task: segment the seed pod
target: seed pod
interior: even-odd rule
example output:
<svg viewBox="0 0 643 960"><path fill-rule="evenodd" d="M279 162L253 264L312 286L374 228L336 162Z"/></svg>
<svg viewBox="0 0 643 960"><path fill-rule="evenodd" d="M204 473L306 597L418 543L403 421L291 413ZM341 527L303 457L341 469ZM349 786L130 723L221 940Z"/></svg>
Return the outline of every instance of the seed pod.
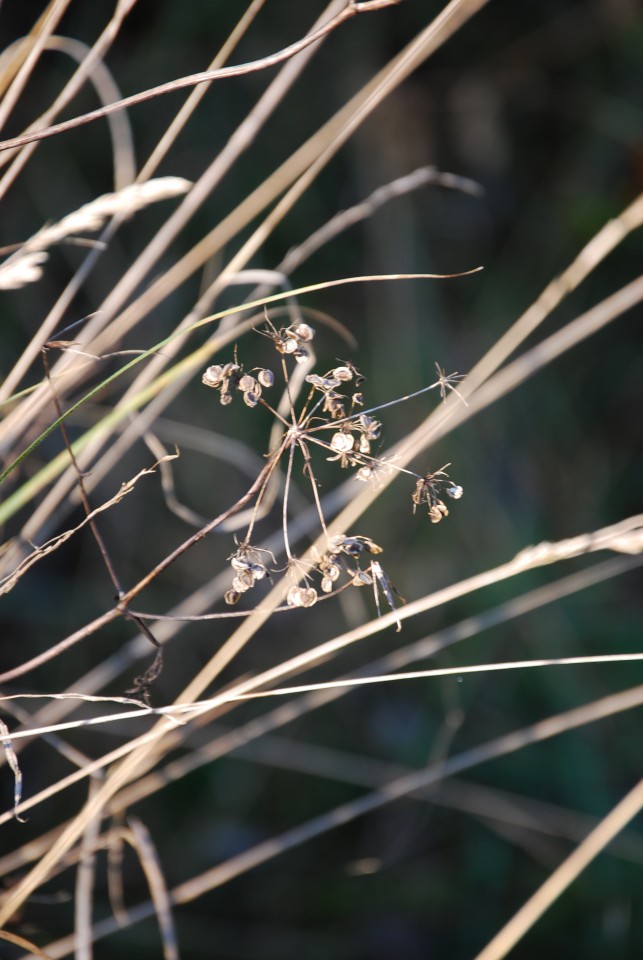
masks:
<svg viewBox="0 0 643 960"><path fill-rule="evenodd" d="M238 385L239 389L243 392L253 391L257 385L255 378L248 374L244 374L240 379Z"/></svg>
<svg viewBox="0 0 643 960"><path fill-rule="evenodd" d="M312 340L314 336L314 329L305 323L300 323L294 330L294 334L301 342L308 342Z"/></svg>
<svg viewBox="0 0 643 960"><path fill-rule="evenodd" d="M428 512L429 518L432 523L439 523L444 517L448 516L448 510L443 501L439 500L431 506Z"/></svg>
<svg viewBox="0 0 643 960"><path fill-rule="evenodd" d="M234 605L238 602L240 598L240 594L234 590L230 588L224 595L224 599L226 604L230 605Z"/></svg>
<svg viewBox="0 0 643 960"><path fill-rule="evenodd" d="M323 391L331 390L339 385L339 380L320 376L315 374L311 374L306 376L305 380L315 387Z"/></svg>
<svg viewBox="0 0 643 960"><path fill-rule="evenodd" d="M298 586L292 586L287 592L286 597L286 601L289 606L301 606L301 588Z"/></svg>
<svg viewBox="0 0 643 960"><path fill-rule="evenodd" d="M264 387L268 388L272 386L274 382L274 375L272 371L268 369L261 369L258 373L258 380L260 384Z"/></svg>
<svg viewBox="0 0 643 960"><path fill-rule="evenodd" d="M329 538L328 544L329 548L329 552L331 556L337 556L341 552L343 544L346 538L344 534L338 534Z"/></svg>
<svg viewBox="0 0 643 960"><path fill-rule="evenodd" d="M446 488L447 495L453 499L460 499L463 494L463 488L458 485L454 484Z"/></svg>
<svg viewBox="0 0 643 960"><path fill-rule="evenodd" d="M347 453L353 451L354 437L349 433L339 431L333 435L330 443L331 449L339 453Z"/></svg>
<svg viewBox="0 0 643 960"><path fill-rule="evenodd" d="M289 337L282 341L283 352L287 354L292 354L298 350L298 344L296 339Z"/></svg>
<svg viewBox="0 0 643 960"><path fill-rule="evenodd" d="M369 466L362 466L357 472L354 478L363 482L368 482L373 479L374 473L373 469Z"/></svg>
<svg viewBox="0 0 643 960"><path fill-rule="evenodd" d="M351 583L355 586L367 586L372 584L372 579L368 572L363 570L357 570L354 575Z"/></svg>
<svg viewBox="0 0 643 960"><path fill-rule="evenodd" d="M353 379L353 374L351 370L346 366L339 366L334 368L332 372L333 377L341 382L345 382Z"/></svg>
<svg viewBox="0 0 643 960"><path fill-rule="evenodd" d="M359 427L363 432L366 437L370 440L374 440L379 438L381 431L381 423L365 414L361 414L357 422Z"/></svg>
<svg viewBox="0 0 643 960"><path fill-rule="evenodd" d="M259 401L259 392L246 391L243 395L244 402L250 407L252 408L256 407Z"/></svg>
<svg viewBox="0 0 643 960"><path fill-rule="evenodd" d="M316 603L318 596L315 588L310 587L308 588L303 588L300 592L300 598L301 606L308 608Z"/></svg>
<svg viewBox="0 0 643 960"><path fill-rule="evenodd" d="M251 589L254 585L254 579L251 574L246 571L246 572L241 573L232 580L232 589L241 594Z"/></svg>
<svg viewBox="0 0 643 960"><path fill-rule="evenodd" d="M223 377L223 368L219 365L212 365L207 368L202 377L202 383L207 386L215 388L221 384Z"/></svg>

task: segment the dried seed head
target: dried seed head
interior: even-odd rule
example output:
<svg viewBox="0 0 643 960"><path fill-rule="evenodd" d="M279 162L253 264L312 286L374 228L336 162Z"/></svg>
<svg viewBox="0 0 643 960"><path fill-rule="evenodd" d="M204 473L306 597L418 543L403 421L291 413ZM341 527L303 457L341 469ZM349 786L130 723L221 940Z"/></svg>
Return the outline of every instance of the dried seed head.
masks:
<svg viewBox="0 0 643 960"><path fill-rule="evenodd" d="M202 377L202 383L207 386L215 388L221 385L223 378L223 368L219 365L212 365L206 369Z"/></svg>
<svg viewBox="0 0 643 960"><path fill-rule="evenodd" d="M291 354L295 353L298 349L298 345L297 340L291 337L288 337L282 341L283 352L287 354Z"/></svg>
<svg viewBox="0 0 643 960"><path fill-rule="evenodd" d="M313 588L294 586L288 590L286 597L286 601L289 606L306 607L311 607L317 601L317 591Z"/></svg>
<svg viewBox="0 0 643 960"><path fill-rule="evenodd" d="M448 510L443 501L437 499L437 502L430 507L428 513L430 521L435 524L440 522L444 517L448 516Z"/></svg>
<svg viewBox="0 0 643 960"><path fill-rule="evenodd" d="M446 492L449 497L456 500L461 498L463 494L463 487L458 485L454 484L446 488Z"/></svg>
<svg viewBox="0 0 643 960"><path fill-rule="evenodd" d="M301 594L301 605L304 607L310 607L316 603L318 597L317 592L315 588L310 587L302 589Z"/></svg>
<svg viewBox="0 0 643 960"><path fill-rule="evenodd" d="M332 376L337 380L341 382L349 381L353 379L353 372L349 367L345 366L338 366L332 370Z"/></svg>
<svg viewBox="0 0 643 960"><path fill-rule="evenodd" d="M234 589L230 589L225 593L224 598L226 604L230 605L234 605L238 602L240 598L240 594L236 591Z"/></svg>
<svg viewBox="0 0 643 960"><path fill-rule="evenodd" d="M362 431L365 437L369 440L375 440L379 438L381 431L382 423L370 417L365 414L361 414L356 422L357 427Z"/></svg>
<svg viewBox="0 0 643 960"><path fill-rule="evenodd" d="M303 342L309 342L313 339L315 330L306 323L300 323L295 328L293 332L297 339Z"/></svg>
<svg viewBox="0 0 643 960"><path fill-rule="evenodd" d="M375 476L374 471L370 466L362 466L357 472L354 479L364 482L368 482L372 480Z"/></svg>
<svg viewBox="0 0 643 960"><path fill-rule="evenodd" d="M264 387L268 388L272 386L274 382L274 375L272 371L268 369L259 369L257 378L260 384Z"/></svg>
<svg viewBox="0 0 643 960"><path fill-rule="evenodd" d="M241 582L246 584L247 588L254 586L255 582L269 576L266 564L262 558L262 554L270 552L252 546L246 542L242 542L232 556L228 558L232 568L237 574Z"/></svg>
<svg viewBox="0 0 643 960"><path fill-rule="evenodd" d="M250 573L246 571L241 573L232 580L232 589L240 594L246 592L254 586L254 579Z"/></svg>
<svg viewBox="0 0 643 960"><path fill-rule="evenodd" d="M339 453L347 453L353 451L354 441L353 437L350 433L339 431L332 436L330 443L331 449Z"/></svg>
<svg viewBox="0 0 643 960"><path fill-rule="evenodd" d="M300 606L301 604L300 600L301 588L298 586L293 586L288 589L286 596L286 601L289 606Z"/></svg>
<svg viewBox="0 0 643 960"><path fill-rule="evenodd" d="M326 391L331 390L339 385L339 380L333 378L323 377L315 374L311 374L306 376L305 380L316 388L322 391Z"/></svg>
<svg viewBox="0 0 643 960"><path fill-rule="evenodd" d="M256 407L259 401L259 397L260 395L258 391L248 391L244 393L243 398L246 405L252 408Z"/></svg>
<svg viewBox="0 0 643 960"><path fill-rule="evenodd" d="M327 593L331 593L333 589L333 581L330 577L326 576L321 579L321 588L323 592Z"/></svg>
<svg viewBox="0 0 643 960"><path fill-rule="evenodd" d="M238 385L239 389L243 392L253 391L257 387L257 382L254 377L248 374L244 374L240 379Z"/></svg>
<svg viewBox="0 0 643 960"><path fill-rule="evenodd" d="M223 405L229 405L232 401L233 398L231 393L222 391L220 398L220 403Z"/></svg>
<svg viewBox="0 0 643 960"><path fill-rule="evenodd" d="M357 570L354 575L351 581L354 586L367 586L372 584L372 579L368 572L363 570Z"/></svg>

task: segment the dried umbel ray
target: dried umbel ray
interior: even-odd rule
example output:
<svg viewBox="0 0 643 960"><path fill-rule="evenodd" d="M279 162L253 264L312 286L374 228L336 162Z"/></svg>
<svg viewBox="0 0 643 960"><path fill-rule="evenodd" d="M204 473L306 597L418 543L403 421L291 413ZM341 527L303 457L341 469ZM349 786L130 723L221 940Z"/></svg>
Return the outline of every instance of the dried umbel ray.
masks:
<svg viewBox="0 0 643 960"><path fill-rule="evenodd" d="M418 506L427 506L429 521L436 523L449 514L441 495L458 500L464 491L445 472L450 463L432 473L417 475L375 455L372 446L381 436L382 423L371 415L381 408L363 410L364 400L361 388L365 378L350 361L344 361L322 374L308 372L303 379L310 390L297 411L293 372L297 366L314 364L312 344L316 331L309 324L299 322L277 329L266 315L266 325L257 331L270 340L276 352L289 412L289 420L267 401L265 392L275 387L275 373L267 367L245 368L235 348L233 361L208 367L202 377L203 384L219 393L221 405L229 406L237 392L248 407L265 407L281 427L280 437L267 456L267 464L246 532L229 558L232 571L232 584L225 594L226 603L233 606L262 580L270 580L271 574L286 572L285 604L292 607L311 607L322 597L352 586L373 586L378 612L380 592L394 609L394 593L401 599L379 562L373 559L384 550L368 536L345 533L329 535L319 496L313 463L313 451L325 451L327 461L337 463L341 469L355 469L357 480L372 482L382 470L396 469L416 479L411 498L414 512ZM288 500L296 452L303 458L303 472L311 487L322 531L327 535L327 547L314 563L303 564L291 551L288 534ZM282 526L286 559L286 568L278 568L273 554L252 545L253 529L270 481L284 461ZM419 392L438 388L443 400L448 389L458 393L453 384L462 378L457 374L448 375L436 364L439 379Z"/></svg>

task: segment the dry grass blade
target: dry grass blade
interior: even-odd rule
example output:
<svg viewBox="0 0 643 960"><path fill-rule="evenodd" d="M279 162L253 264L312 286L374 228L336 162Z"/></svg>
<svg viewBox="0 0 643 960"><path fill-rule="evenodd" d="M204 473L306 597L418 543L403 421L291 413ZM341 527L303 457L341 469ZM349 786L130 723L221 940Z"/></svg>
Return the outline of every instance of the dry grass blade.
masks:
<svg viewBox="0 0 643 960"><path fill-rule="evenodd" d="M554 603L570 593L589 588L609 577L618 576L636 567L638 563L622 559L613 559L588 570L577 573L477 617L472 618L413 644L371 664L368 677L389 670L399 670L413 662L430 657L450 646L513 617L521 616L545 604ZM159 777L156 773L125 790L109 807L114 811L120 811L164 785L248 742L311 710L338 698L349 692L354 684L362 682L365 673L360 671L336 683L315 688L316 692L304 696L229 735L215 740L195 755L169 764L172 774ZM84 763L83 769L20 804L20 812L24 812L126 754L139 743L146 743L155 737L152 733L110 753L94 763ZM127 717L134 718L147 715L172 715L172 708L152 710L137 703L137 711L89 721L81 721L35 730L32 722L31 729L13 735L17 742L41 733L48 736L53 729L60 730ZM333 650L340 649L348 642L367 637L380 628L380 620L375 620L333 644ZM296 673L315 660L327 658L329 650L325 649L316 656L302 658L294 664L284 664L283 672ZM186 709L206 718L205 710L227 701L223 696L205 704L182 707L178 711ZM114 698L99 698L75 695L54 695L54 699L112 702ZM265 675L254 679L256 685L270 681ZM0 814L0 824L9 817ZM131 703L126 697L118 702ZM431 597L429 607L434 604L435 597Z"/></svg>
<svg viewBox="0 0 643 960"><path fill-rule="evenodd" d="M643 780L640 780L574 851L548 878L538 890L477 956L475 960L502 960L546 911L581 873L630 822L640 811L643 806Z"/></svg>
<svg viewBox="0 0 643 960"><path fill-rule="evenodd" d="M356 3L348 0L343 11L337 15L330 21L300 40L280 51L253 62L201 72L165 83L67 121L5 141L0 141L0 152L49 138L135 105L143 103L161 96L200 84L227 78L237 77L267 69L293 57L321 39L358 13L379 9L396 4L399 0L367 0L361 3ZM0 120L4 119L0 112Z"/></svg>
<svg viewBox="0 0 643 960"><path fill-rule="evenodd" d="M30 953L45 960L54 960L51 956L46 953L40 948L24 937L4 931L0 930L0 939L26 950L30 951Z"/></svg>
<svg viewBox="0 0 643 960"><path fill-rule="evenodd" d="M4 127L9 116L18 101L29 78L47 42L48 38L55 30L70 4L70 0L53 0L46 12L39 22L31 38L29 50L20 67L11 82L0 104L0 129Z"/></svg>
<svg viewBox="0 0 643 960"><path fill-rule="evenodd" d="M93 899L96 865L95 842L100 832L101 822L100 816L88 823L80 843L80 855L76 876L75 899L75 912L76 960L92 960L93 954L91 930L92 926ZM100 782L99 778L91 777L89 783L89 796L91 797Z"/></svg>
<svg viewBox="0 0 643 960"><path fill-rule="evenodd" d="M171 902L176 905L188 903L283 853L395 801L491 760L506 756L536 743L540 743L574 729L643 705L643 686L638 686L609 697L601 699L512 732L421 770L402 776L355 800L342 805L265 842L171 889ZM623 821L623 811L619 810L616 830L613 822L609 825L611 833L625 826L640 807L640 794L628 800L627 819ZM135 923L152 916L155 911L153 903L147 902L128 911L129 923ZM71 939L67 938L47 946L52 959L66 956L74 948ZM94 926L94 939L106 936L117 928L116 921L110 919ZM638 803L634 813L631 806Z"/></svg>
<svg viewBox="0 0 643 960"><path fill-rule="evenodd" d="M149 832L143 823L137 818L131 817L128 822L128 829L124 834L136 851L144 871L154 905L162 939L164 960L178 960L179 955L176 935L172 913L172 907L165 880L157 852Z"/></svg>

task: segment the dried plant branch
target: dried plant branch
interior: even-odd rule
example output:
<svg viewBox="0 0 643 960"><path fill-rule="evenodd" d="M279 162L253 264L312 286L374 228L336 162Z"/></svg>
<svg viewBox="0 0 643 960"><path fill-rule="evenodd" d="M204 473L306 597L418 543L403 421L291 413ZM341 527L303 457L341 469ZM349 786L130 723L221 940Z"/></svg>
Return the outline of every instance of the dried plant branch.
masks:
<svg viewBox="0 0 643 960"><path fill-rule="evenodd" d="M567 888L611 841L627 826L643 807L643 780L640 780L624 797L573 852L547 879L536 892L476 957L475 960L502 960Z"/></svg>
<svg viewBox="0 0 643 960"><path fill-rule="evenodd" d="M82 115L46 128L0 142L0 152L45 139L73 129L127 108L156 98L163 95L204 83L211 83L217 80L241 76L264 70L277 65L293 57L321 39L357 14L396 5L400 0L374 0L358 3L353 0L347 0L346 8L328 22L301 39L278 52L248 63L197 73L170 81Z"/></svg>
<svg viewBox="0 0 643 960"><path fill-rule="evenodd" d="M464 621L394 652L370 665L366 677L391 669L399 670L413 662L434 656L441 650L511 618L522 615L578 590L586 589L608 577L620 575L637 566L637 561L615 559L562 579L549 586L532 591L495 609ZM148 795L149 791L220 757L239 745L261 736L308 711L338 698L349 692L352 679L360 680L366 674L363 668L345 678L346 685L338 685L309 694L255 721L223 738L213 741L195 755L169 764L172 774L155 774L123 791L122 798L116 800L113 811L118 811ZM20 805L20 812L24 812L43 800L128 752L126 747L113 751L98 761L87 765L85 769L62 780L53 790L48 788ZM106 698L81 695L60 694L50 696L55 699L132 703L128 698ZM163 708L152 710L135 701L136 711L117 715L112 719L135 718L144 714L166 714ZM35 730L19 731L12 735L19 741L35 734L71 728L65 724ZM380 628L380 620L375 620L361 628L361 636L368 636ZM103 721L99 718L91 721L81 721L76 725L83 726ZM287 672L296 672L309 664L305 662ZM221 703L224 698L207 701L211 706ZM1 825L8 815L0 815Z"/></svg>
<svg viewBox="0 0 643 960"><path fill-rule="evenodd" d="M85 332L88 340L93 340L114 318L116 312L133 293L177 233L208 196L240 154L247 149L261 127L286 91L302 70L315 48L310 46L296 58L287 62L264 95L230 139L222 152L214 159L181 206L124 277L104 303L100 314ZM65 309L96 262L96 256L90 255L42 325L47 335L58 325ZM42 408L45 396L39 391L25 410L21 409L21 424L12 424L10 416L1 428L5 435L15 427L22 437L26 417L35 417ZM105 340L112 345L115 338L122 337L128 328L127 319L136 308L131 305ZM344 0L331 0L324 16L329 16L343 8ZM95 352L102 354L111 349L99 339L95 342ZM153 306L151 289L141 295L150 310ZM144 166L148 176L160 160L158 156ZM102 239L112 236L118 225L118 221L108 226ZM58 368L54 372L55 378L67 367ZM187 259L194 263L194 255L189 255ZM163 281L161 277L153 286ZM236 230L243 226L238 222ZM0 399L3 394L0 385ZM192 269L198 269L198 263Z"/></svg>
<svg viewBox="0 0 643 960"><path fill-rule="evenodd" d="M410 795L409 799L463 812L488 825L501 824L526 836L535 834L578 842L583 840L598 823L600 818L572 809L493 787L484 786L468 779L453 778L440 783L438 788L433 787ZM271 734L239 748L234 754L238 759L259 765L369 788L376 788L413 770L401 765L289 737ZM643 836L637 831L631 830L612 842L605 852L626 861L639 865L643 863Z"/></svg>
<svg viewBox="0 0 643 960"><path fill-rule="evenodd" d="M29 569L43 558L56 550L100 514L114 506L133 491L141 477L154 474L161 461L157 461L152 467L143 469L135 476L122 484L118 492L109 500L92 510L74 527L56 536L42 545L35 547L31 553L9 574L0 579L0 595L10 592ZM166 454L163 461L176 459L177 455Z"/></svg>
<svg viewBox="0 0 643 960"><path fill-rule="evenodd" d="M165 707L156 707L71 721L40 728L36 727L11 734L12 740L21 740L76 729L150 716L189 719L191 714L198 715L227 703L292 695L345 688L357 688L369 685L420 679L476 674L559 666L574 666L643 661L643 653L623 653L549 658L437 668L388 674L380 674L274 688L269 690L238 694L219 694L216 698Z"/></svg>
<svg viewBox="0 0 643 960"><path fill-rule="evenodd" d="M0 429L0 443L10 470L21 464L25 481L11 475L11 491L0 507L0 520L13 518L22 505L32 507L18 535L0 551L0 574L9 578L17 570L26 573L52 541L51 533L72 526L66 517L81 499L88 517L93 518L108 505L93 511L89 501L92 489L127 455L141 455L133 447L147 431L156 436L157 419L170 401L188 385L203 361L213 363L211 370L236 365L237 371L218 378L212 373L210 386L219 391L221 401L260 407L255 417L271 421L270 439L262 447L268 457L251 476L257 487L213 521L202 519L201 529L156 564L142 565L136 556L137 581L129 591L118 584L114 565L107 561L121 598L112 609L77 628L74 622L71 634L3 677L20 676L60 655L118 618L130 618L138 628L136 636L121 644L102 661L94 660L85 676L77 676L72 657L63 683L75 697L58 694L47 706L35 705L33 716L10 700L6 708L24 726L14 734L0 727L0 740L12 750L6 753L9 780L12 772L17 789L21 766L29 789L30 772L28 747L38 737L52 738L52 746L62 754L52 758L60 769L44 779L47 787L23 802L17 793L13 813L20 814L87 777L104 773L104 782L70 819L0 859L0 874L5 868L22 873L0 907L0 925L19 910L27 897L42 883L113 843L119 831L127 832L121 821L99 830L104 817L124 814L128 806L211 762L324 704L331 704L357 686L435 676L617 661L626 659L639 660L643 654L609 653L591 657L559 656L547 659L545 650L510 663L500 657L460 654L470 666L455 668L452 658L439 660L435 669L423 669L427 664L417 662L484 629L611 577L638 568L643 558L643 519L640 515L606 528L604 518L575 521L565 527L593 531L587 534L523 549L509 562L488 570L489 563L480 563L481 575L466 578L446 575L447 586L399 608L397 592L381 561L382 548L354 524L400 473L400 484L410 484L411 507L435 524L448 514L446 498L459 499L463 489L447 476L450 463L437 470L411 462L457 426L527 380L534 373L637 304L643 296L643 278L634 281L502 369L509 356L558 304L633 230L643 222L641 197L598 233L561 276L548 285L541 296L481 360L466 379L437 365L438 380L417 390L408 382L408 396L431 393L439 408L389 450L381 452L378 439L381 425L374 417L403 398L372 406L362 406L361 392L352 386L348 397L344 378L358 373L349 361L339 360L325 375L312 373L312 354L307 354L305 339L290 335L313 320L297 300L302 291L285 289L280 296L271 297L272 289L291 283L285 273L253 271L255 260L265 260L265 242L281 242L286 217L355 130L400 83L484 4L486 0L453 0L411 43L242 202L232 201L233 210L178 260L170 249L182 230L213 194L281 102L317 46L313 42L285 64L265 92L152 240L123 272L102 303L83 305L82 312L97 309L84 320L69 324L79 342L62 341L53 331L70 323L63 315L99 257L99 249L92 250L35 335L31 345L40 349L43 341L63 348L50 377L13 397L6 380L0 387L7 400ZM303 813L302 824L168 891L158 863L151 868L159 874L150 886L152 900L125 913L122 894L116 916L91 927L91 879L79 885L77 935L54 944L52 958L75 948L89 958L93 941L118 926L155 913L170 932L164 936L167 956L176 957L176 942L171 925L170 905L188 901L271 858L356 817L412 790L419 772L391 769L374 783L373 792L308 821ZM145 638L160 646L177 636L186 623L218 619L227 616L239 617L237 629L227 630L224 623L211 626L223 640L200 672L196 666L173 704L150 710L125 698L113 698L124 708L119 715L113 707L94 706L87 721L79 713L64 723L83 701L92 702L91 694L114 689L112 683L146 655ZM337 678L331 660L349 647L395 625L399 629L409 617L418 617L446 602L547 564L575 558L604 549L618 555L603 563L580 562L581 569L571 577L555 578L553 583L401 648L389 633L392 651L375 661L370 653L371 644L362 644L359 670ZM466 697L460 702L453 684L458 705L442 703L445 713L439 722L425 784L417 787L416 796L426 799L435 785L465 766L510 753L538 740L641 704L640 688L625 692L608 705L605 699L558 718L549 718L547 731L540 723L450 758L453 722L464 723ZM170 564L213 528L219 531L238 529L227 571L198 570L204 582L193 585L173 608L158 615L132 610L135 600L149 584L171 583L174 575L166 576ZM280 402L266 395L268 368L250 366L235 343L234 362L214 356L251 326L247 306L276 302L281 298L293 312L288 327L272 328L271 340L283 357L284 382ZM325 634L327 607L318 608L319 643L315 647L302 633L284 652L269 646L256 664L246 646L274 613L324 602L341 593L346 604L345 617L352 628ZM142 321L158 324L160 317L152 313L156 305L173 312L170 294L206 263L197 300L179 322L170 320L169 337L137 356L141 366L128 365L104 379L99 364L128 346L151 342ZM291 269L338 232L372 213L397 192L421 183L425 175L418 171L375 192L362 204L341 213L288 254L285 264ZM76 236L74 224L62 222L39 232L9 258L17 268L14 282L31 282L41 271L46 250L37 240L65 241ZM92 47L76 51L79 66L63 94L91 76L100 49L107 50L134 0L117 0L109 35L106 31ZM84 757L63 739L66 730L105 723L118 719L120 728L101 728L127 738L107 753L96 735L91 756ZM38 40L41 49L53 44L49 22L44 17L25 45L18 44L0 65L0 89L17 75L24 84L38 58L34 55L29 72L17 73L32 42ZM91 425L58 456L49 458L50 444L42 446L28 463L23 461L58 424L64 435L66 419L76 411L81 425ZM210 84L204 80L193 92L153 151L145 171L165 156L186 118ZM393 0L372 0L363 4L343 0L332 0L319 22L306 34L309 39L351 7L354 13L390 5ZM536 848L524 822L489 818L493 829L532 856ZM13 159L0 185L0 195L13 183L39 141L35 139L26 146L5 150L0 163ZM264 0L253 0L209 71L183 80L210 75L218 69ZM247 297L252 303L213 314L228 287L240 283L259 285ZM258 521L278 497L282 485L281 529L258 541ZM521 936L560 891L535 896L522 912ZM379 617L364 624L365 612L354 615L349 608L351 595L371 601L371 589ZM222 599L252 607L252 596L243 596L261 579L256 607L224 614L213 605ZM345 482L328 491L325 477L335 468L355 472L365 485ZM112 212L99 243L110 243L127 212ZM159 659L136 680L136 691L145 698L160 663ZM113 410L104 407L99 413L89 404L101 388L113 395ZM323 683L309 683L310 675L294 678L324 662ZM281 702L244 707L245 699L281 696ZM14 372L16 388L30 368L29 347L22 357L20 377ZM608 484L599 467L588 494L602 494L601 482ZM512 920L492 943L506 952L502 936L518 929ZM217 723L233 714L240 720L222 733ZM42 118L29 133L52 135L57 128L43 130ZM207 342L195 347L188 340L198 336L202 325ZM58 406L56 423L51 425L51 390ZM291 339L298 364L286 367ZM560 859L560 852L552 846L546 867ZM143 714L147 717L142 735L132 736ZM121 108L120 95L109 97L109 109ZM66 0L52 0L48 11L58 11ZM187 878L197 870L189 865L177 868ZM45 543L26 558L29 542ZM8 809L0 817L0 824L12 819ZM65 776L66 759L76 768ZM494 503L486 500L493 524ZM25 868L36 860L41 861L25 875ZM296 625L306 615L294 612ZM253 716L245 722L239 708ZM112 253L117 260L120 251L115 243ZM86 117L74 117L71 123L82 123ZM262 354L266 344L255 338ZM153 636L147 626L156 619ZM117 380L131 371L131 380ZM439 713L440 703L434 703L431 710ZM573 648L555 653L576 654ZM539 572L531 581L549 576ZM448 452L437 463L454 457ZM269 313L270 322L276 322L276 313ZM367 585L366 593L352 588ZM109 115L125 119L124 112ZM501 662L474 663L482 659ZM112 137L114 151L119 137ZM519 547L511 545L509 556ZM104 89L98 96L105 102ZM605 670L610 679L615 671Z"/></svg>
<svg viewBox="0 0 643 960"><path fill-rule="evenodd" d="M54 960L51 956L46 953L40 948L27 939L16 934L9 933L9 932L0 930L0 939L29 951L30 953L39 957L43 960Z"/></svg>
<svg viewBox="0 0 643 960"><path fill-rule="evenodd" d="M92 48L77 39L53 35L46 38L45 49L62 52L77 62L78 68L55 101L28 129L37 129L58 113L87 79L92 84L101 103L106 104L120 99L121 95L119 88L102 58L115 38L123 18L137 0L121 0L116 6L116 10L111 22ZM133 138L128 115L124 113L111 116L107 120L111 135L114 164L114 189L118 190L133 182L135 175L135 160ZM0 199L5 197L39 145L35 143L15 152L9 151L0 155L0 167L10 164L0 183ZM16 49L20 52L24 47L29 47L29 39L17 41L3 52L2 56L9 55Z"/></svg>
<svg viewBox="0 0 643 960"><path fill-rule="evenodd" d="M11 112L19 99L40 55L45 47L49 36L53 33L72 0L55 0L49 6L39 24L37 32L30 39L30 47L28 52L4 96L0 105L0 129L4 127Z"/></svg>
<svg viewBox="0 0 643 960"><path fill-rule="evenodd" d="M179 956L176 933L172 913L172 905L156 848L149 832L140 819L131 816L128 821L128 830L123 834L136 851L144 871L151 895L162 939L164 960L178 960Z"/></svg>
<svg viewBox="0 0 643 960"><path fill-rule="evenodd" d="M374 215L380 207L392 200L428 185L435 185L464 192L479 198L483 192L481 187L472 180L449 173L443 173L433 166L424 166L389 183L379 187L365 199L353 207L339 212L300 245L288 252L277 268L287 274L291 274L305 260L309 258L323 246L329 243L341 233L358 223Z"/></svg>
<svg viewBox="0 0 643 960"><path fill-rule="evenodd" d="M130 361L91 390L67 409L62 416L54 421L11 463L0 474L0 483L4 481L28 455L66 419L77 409L95 396L107 386L149 357L158 352L178 338L224 317L278 301L292 296L343 285L349 283L419 279L452 279L470 275L479 272L483 267L477 267L473 269L453 274L399 274L343 278L304 286L292 291L275 294L222 311L194 322L187 328L176 331L146 350L140 352ZM5 503L1 518L2 522L11 515L7 510ZM19 505L23 506L25 500L21 499Z"/></svg>
<svg viewBox="0 0 643 960"><path fill-rule="evenodd" d="M96 863L95 846L96 840L100 832L101 820L98 816L87 824L80 843L80 856L77 870L74 907L76 944L75 955L75 960L92 960L93 954L91 933L93 897ZM100 782L95 775L90 778L89 785L89 797L94 794Z"/></svg>
<svg viewBox="0 0 643 960"><path fill-rule="evenodd" d="M329 830L353 821L359 817L384 807L394 801L426 789L431 785L488 761L509 755L534 743L540 743L564 733L643 705L643 686L637 686L513 731L433 765L400 777L358 798L284 832L177 886L170 893L173 905L188 903L283 853L324 834ZM151 901L130 909L128 913L129 924L135 923L154 915L155 909ZM71 938L64 938L47 946L52 960L66 956L73 947ZM112 918L95 925L93 935L96 941L116 930L116 923ZM9 900L0 914L0 923L10 908Z"/></svg>

